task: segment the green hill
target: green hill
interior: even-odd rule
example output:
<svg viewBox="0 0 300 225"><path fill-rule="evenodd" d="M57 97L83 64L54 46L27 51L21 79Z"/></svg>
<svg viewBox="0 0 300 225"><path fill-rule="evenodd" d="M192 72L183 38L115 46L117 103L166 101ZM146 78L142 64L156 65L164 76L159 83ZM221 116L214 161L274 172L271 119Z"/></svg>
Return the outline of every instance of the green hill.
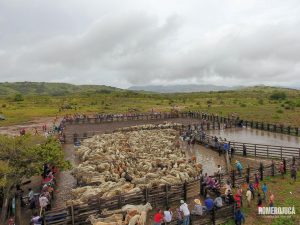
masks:
<svg viewBox="0 0 300 225"><path fill-rule="evenodd" d="M101 85L75 85L64 83L56 83L34 82L18 82L10 83L4 82L6 83L0 83L0 96L8 96L13 95L19 93L23 95L41 95L60 96L77 93L95 92L98 93L108 93L122 89Z"/></svg>

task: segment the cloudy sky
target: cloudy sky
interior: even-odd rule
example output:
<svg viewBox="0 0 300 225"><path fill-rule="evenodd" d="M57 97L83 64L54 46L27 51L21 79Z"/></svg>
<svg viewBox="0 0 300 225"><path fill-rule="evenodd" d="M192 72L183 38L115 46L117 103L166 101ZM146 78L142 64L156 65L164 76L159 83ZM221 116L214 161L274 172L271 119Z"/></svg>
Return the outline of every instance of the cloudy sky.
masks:
<svg viewBox="0 0 300 225"><path fill-rule="evenodd" d="M300 86L300 0L156 0L25 0L0 0L0 82L29 81L67 82L77 84L105 84L124 88L134 85L163 84L190 84L247 85L259 84L289 86Z"/></svg>

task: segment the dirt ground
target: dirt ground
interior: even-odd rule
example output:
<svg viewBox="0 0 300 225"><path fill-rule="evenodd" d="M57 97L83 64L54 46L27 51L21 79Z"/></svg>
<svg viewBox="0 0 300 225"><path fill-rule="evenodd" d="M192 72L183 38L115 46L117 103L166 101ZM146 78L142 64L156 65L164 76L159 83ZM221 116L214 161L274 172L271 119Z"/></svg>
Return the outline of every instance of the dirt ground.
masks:
<svg viewBox="0 0 300 225"><path fill-rule="evenodd" d="M39 133L42 133L42 126L46 124L48 129L49 128L52 127L54 122L56 122L60 120L61 119L57 119L54 117L45 117L41 118L37 118L29 122L17 125L5 126L0 127L0 134L11 135L19 135L20 130L24 128L27 132L31 132L34 133L36 127Z"/></svg>

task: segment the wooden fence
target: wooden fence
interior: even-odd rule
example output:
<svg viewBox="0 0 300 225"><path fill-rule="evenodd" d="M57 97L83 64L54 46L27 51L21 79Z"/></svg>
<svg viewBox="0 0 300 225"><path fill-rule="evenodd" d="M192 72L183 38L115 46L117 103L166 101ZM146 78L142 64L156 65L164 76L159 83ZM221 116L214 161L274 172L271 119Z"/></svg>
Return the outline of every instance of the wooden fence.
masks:
<svg viewBox="0 0 300 225"><path fill-rule="evenodd" d="M135 193L127 194L123 194L110 198L98 198L96 197L92 199L87 203L82 205L78 205L70 206L64 209L60 209L49 212L46 213L45 219L45 223L48 224L90 224L90 223L85 222L88 216L97 213L101 213L105 209L112 210L119 209L123 206L127 204L143 204L149 202L153 208L160 207L164 207L169 206L175 204L177 205L182 198L186 200L191 197L199 196L200 192L200 179L194 179L196 180L175 185L166 185L160 186L153 188L147 188L141 191Z"/></svg>
<svg viewBox="0 0 300 225"><path fill-rule="evenodd" d="M192 181L174 185L164 185L152 188L147 188L137 193L123 194L110 198L93 198L85 204L79 205L73 205L62 209L58 209L46 212L45 219L45 224L70 224L74 225L85 224L91 224L85 221L91 214L100 214L104 209L113 210L118 209L127 204L143 204L149 202L154 208L161 207L159 208L175 205L177 205L181 199L187 200L204 193L202 182L204 178L198 178ZM222 185L229 181L233 187L251 182L254 182L254 174L257 173L261 181L267 176L275 176L279 174L279 161L266 165L262 164L258 167L254 168L250 167L244 169L242 174L240 177L233 169L229 174L225 174L220 177L216 177ZM233 206L226 206L215 214L209 214L201 217L195 216L192 217L193 224L214 224L220 224L233 217ZM300 158L294 158L292 159L284 160L285 173L289 171L293 162L300 166Z"/></svg>
<svg viewBox="0 0 300 225"><path fill-rule="evenodd" d="M240 119L239 117L226 117L207 113L203 112L181 112L177 113L155 113L133 114L128 114L108 115L100 114L92 116L86 116L75 118L63 119L63 125L80 124L91 124L100 123L115 122L137 120L155 120L175 118L192 118L205 120L218 123L222 123L234 126L238 125L239 126L243 125L244 126L267 131L299 136L300 132L299 133L300 128L298 127L287 126L282 124L272 124L264 122L252 121Z"/></svg>
<svg viewBox="0 0 300 225"><path fill-rule="evenodd" d="M273 145L260 144L250 143L239 142L227 140L227 143L230 143L230 147L234 147L234 154L243 155L243 151L245 147L247 156L251 156L263 158L283 159L285 158L300 157L300 148L296 147L281 146ZM219 150L216 147L216 142L214 141L214 137L212 136L205 135L205 138L203 139L200 133L196 138L198 142L210 147L215 150ZM218 142L218 145L221 145L221 150L224 151L223 147L224 143L224 142L220 141L222 142Z"/></svg>

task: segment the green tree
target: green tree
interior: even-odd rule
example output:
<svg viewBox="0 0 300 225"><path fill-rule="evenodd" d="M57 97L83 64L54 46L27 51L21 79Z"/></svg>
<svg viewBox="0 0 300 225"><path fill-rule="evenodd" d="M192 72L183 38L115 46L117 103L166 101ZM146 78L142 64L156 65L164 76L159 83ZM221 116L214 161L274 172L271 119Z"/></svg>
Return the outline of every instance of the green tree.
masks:
<svg viewBox="0 0 300 225"><path fill-rule="evenodd" d="M60 143L56 140L52 138L46 138L39 136L32 136L28 135L17 137L13 137L0 135L0 188L2 188L4 198L2 207L0 224L4 224L9 201L15 194L15 189L16 185L20 185L25 178L29 178L35 175L40 175L43 170L43 164L48 163L55 165L61 169L65 169L70 168L70 163L64 160L64 154Z"/></svg>
<svg viewBox="0 0 300 225"><path fill-rule="evenodd" d="M270 100L282 100L286 99L287 96L285 92L279 91L274 91L270 96Z"/></svg>
<svg viewBox="0 0 300 225"><path fill-rule="evenodd" d="M14 97L14 101L24 101L24 99L22 95L23 94L17 93Z"/></svg>

